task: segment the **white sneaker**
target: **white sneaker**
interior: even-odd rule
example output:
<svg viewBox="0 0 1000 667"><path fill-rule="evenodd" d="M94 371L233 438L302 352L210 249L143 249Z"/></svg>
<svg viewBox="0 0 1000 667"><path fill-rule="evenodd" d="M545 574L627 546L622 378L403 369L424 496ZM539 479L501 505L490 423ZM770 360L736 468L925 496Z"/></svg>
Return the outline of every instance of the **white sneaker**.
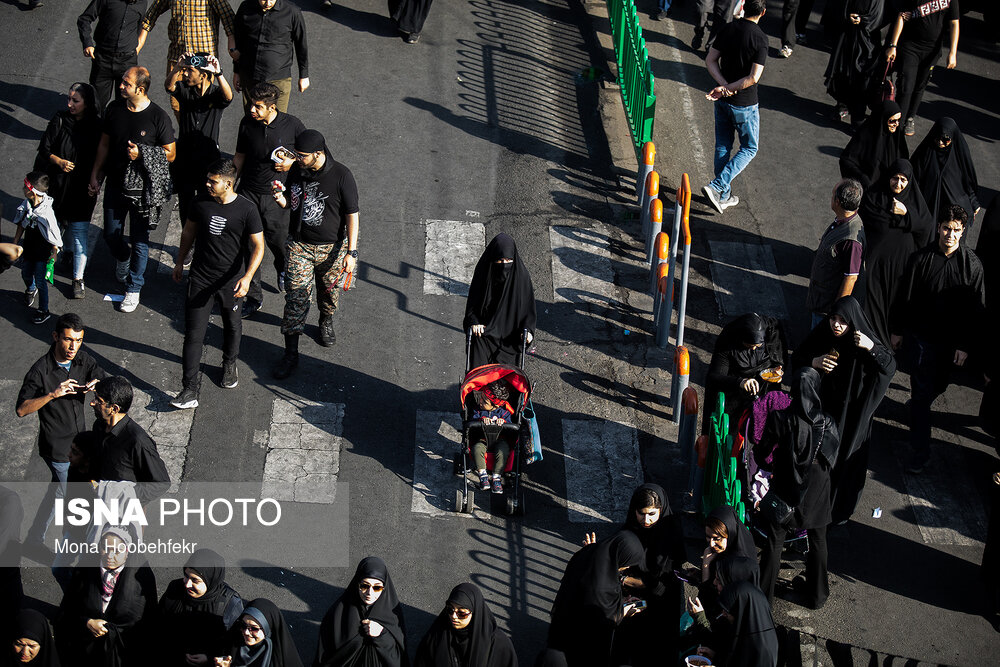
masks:
<svg viewBox="0 0 1000 667"><path fill-rule="evenodd" d="M793 50L790 46L786 45L781 47L780 53L781 58L788 58L793 54Z"/></svg>
<svg viewBox="0 0 1000 667"><path fill-rule="evenodd" d="M139 304L139 292L126 292L125 297L120 306L120 311L126 313L130 313L136 310Z"/></svg>
<svg viewBox="0 0 1000 667"><path fill-rule="evenodd" d="M740 200L737 196L731 193L727 199L720 201L720 205L723 211L731 207L738 205Z"/></svg>
<svg viewBox="0 0 1000 667"><path fill-rule="evenodd" d="M115 275L117 281L124 284L128 277L130 266L130 259L123 261L117 261Z"/></svg>

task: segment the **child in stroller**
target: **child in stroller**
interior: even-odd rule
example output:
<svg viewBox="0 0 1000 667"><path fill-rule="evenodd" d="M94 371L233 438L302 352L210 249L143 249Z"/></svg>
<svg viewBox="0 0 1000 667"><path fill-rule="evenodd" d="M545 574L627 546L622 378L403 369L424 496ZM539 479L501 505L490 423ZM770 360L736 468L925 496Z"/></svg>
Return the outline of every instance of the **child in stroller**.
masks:
<svg viewBox="0 0 1000 667"><path fill-rule="evenodd" d="M498 494L503 494L502 474L510 455L510 445L501 433L488 445L485 429L476 429L480 432L471 448L482 490ZM483 390L472 392L475 403L470 420L480 422L484 425L499 426L512 421L512 413L508 401L510 394L509 387L505 381L497 380L486 386ZM492 478L487 471L487 453L494 454Z"/></svg>

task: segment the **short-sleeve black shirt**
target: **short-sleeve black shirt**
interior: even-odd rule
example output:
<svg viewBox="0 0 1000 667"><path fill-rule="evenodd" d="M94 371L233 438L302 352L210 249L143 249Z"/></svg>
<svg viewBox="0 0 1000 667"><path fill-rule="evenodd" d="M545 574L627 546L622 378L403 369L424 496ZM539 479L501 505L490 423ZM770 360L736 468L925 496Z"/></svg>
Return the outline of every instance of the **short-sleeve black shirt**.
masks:
<svg viewBox="0 0 1000 667"><path fill-rule="evenodd" d="M722 28L713 47L720 52L720 69L726 81L732 83L749 75L754 64L764 65L766 60L768 45L767 37L755 22L744 19L739 19ZM757 85L755 84L722 100L733 106L750 106L758 103Z"/></svg>
<svg viewBox="0 0 1000 667"><path fill-rule="evenodd" d="M291 168L288 184L288 199L291 212L290 228L294 233L296 239L304 243L317 244L341 243L346 235L347 215L359 212L357 186L351 171L344 165L332 159L328 152L323 169L315 172L304 168L298 162Z"/></svg>
<svg viewBox="0 0 1000 667"><path fill-rule="evenodd" d="M282 146L293 150L296 138L306 129L301 121L293 115L278 112L273 121L267 125L248 116L241 119L235 152L243 154L245 158L242 168L239 190L268 195L271 191L271 181L276 180L285 183L289 173L275 171L271 155L275 148Z"/></svg>
<svg viewBox="0 0 1000 667"><path fill-rule="evenodd" d="M193 204L190 216L193 223L197 225L195 249L189 279L199 287L223 286L235 283L244 273L250 234L263 232L261 220L256 206L245 197L237 195L235 199L227 204L222 204L209 197L198 198Z"/></svg>
<svg viewBox="0 0 1000 667"><path fill-rule="evenodd" d="M172 94L179 104L179 128L177 144L177 160L186 166L191 165L203 169L207 167L208 162L219 157L218 142L222 113L232 100L227 100L218 81L213 81L203 96L197 88L178 82Z"/></svg>
<svg viewBox="0 0 1000 667"><path fill-rule="evenodd" d="M107 157L104 166L104 170L109 180L120 184L129 161L128 154L128 141L139 145L165 146L175 142L175 134L169 115L160 107L152 102L142 111L134 112L127 109L125 100L118 99L111 102L106 109L103 131L109 138Z"/></svg>
<svg viewBox="0 0 1000 667"><path fill-rule="evenodd" d="M923 51L933 50L940 42L945 28L952 21L960 19L959 4L958 0L916 0L909 3L912 14L911 18L904 22L903 31L900 38L900 44L905 47L911 47Z"/></svg>

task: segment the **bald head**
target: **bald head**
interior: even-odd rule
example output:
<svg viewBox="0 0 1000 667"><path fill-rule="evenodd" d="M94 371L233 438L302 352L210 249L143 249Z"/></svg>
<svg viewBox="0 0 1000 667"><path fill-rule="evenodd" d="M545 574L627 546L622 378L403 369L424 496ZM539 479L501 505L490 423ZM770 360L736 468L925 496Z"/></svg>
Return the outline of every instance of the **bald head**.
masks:
<svg viewBox="0 0 1000 667"><path fill-rule="evenodd" d="M135 66L126 70L119 87L122 97L133 103L141 102L148 99L148 92L150 88L151 80L149 71L145 67Z"/></svg>

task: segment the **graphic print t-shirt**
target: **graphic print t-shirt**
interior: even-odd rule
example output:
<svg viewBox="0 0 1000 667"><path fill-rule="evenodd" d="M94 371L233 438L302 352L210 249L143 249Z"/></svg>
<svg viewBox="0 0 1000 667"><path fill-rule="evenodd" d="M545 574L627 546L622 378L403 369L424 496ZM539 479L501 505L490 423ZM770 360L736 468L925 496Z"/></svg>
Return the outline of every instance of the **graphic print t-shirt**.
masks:
<svg viewBox="0 0 1000 667"><path fill-rule="evenodd" d="M945 28L960 17L958 0L911 0L909 9L912 13L911 18L904 22L904 28L900 40L901 44L911 46L923 51L931 50L939 44L945 32Z"/></svg>
<svg viewBox="0 0 1000 667"><path fill-rule="evenodd" d="M202 287L228 285L236 282L245 271L245 263L249 246L249 235L264 231L256 206L246 198L239 195L228 204L221 204L208 197L196 199L190 216L193 223L198 226L193 261L189 277L191 282Z"/></svg>
<svg viewBox="0 0 1000 667"><path fill-rule="evenodd" d="M348 215L359 212L357 187L354 177L347 167L333 159L327 154L326 162L321 170L314 172L304 168L298 162L292 167L288 183L288 195L291 214L290 227L298 241L311 244L340 244L346 236L346 221Z"/></svg>

